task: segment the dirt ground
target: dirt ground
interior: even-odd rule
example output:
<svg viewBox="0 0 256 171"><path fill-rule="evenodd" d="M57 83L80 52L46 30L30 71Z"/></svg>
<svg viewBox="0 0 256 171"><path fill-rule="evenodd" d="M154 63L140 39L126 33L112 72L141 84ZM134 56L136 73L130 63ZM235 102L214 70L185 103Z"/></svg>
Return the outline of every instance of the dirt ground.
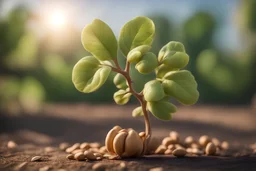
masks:
<svg viewBox="0 0 256 171"><path fill-rule="evenodd" d="M256 171L256 154L253 154L248 147L251 143L256 143L256 110L249 107L198 106L190 107L180 107L178 112L173 115L173 120L168 122L161 121L151 117L150 118L152 124L153 136L161 139L166 136L173 130L178 131L182 140L187 136L191 135L196 138L206 134L212 137L216 137L222 141L226 140L230 143L231 147L229 151L224 155L220 156L187 156L183 158L177 158L171 155L151 155L134 159L91 161L92 162L70 160L66 159L66 153L58 149L59 143L64 142L72 143L81 142L99 142L103 144L106 134L113 126L118 125L124 128L133 128L138 132L144 130L144 123L143 118L133 118L130 113L135 106L98 105L80 104L61 104L57 105L45 105L41 113L35 114L26 114L15 116L8 116L4 114L0 114L0 170L39 170L46 166L50 167L49 171L54 170L65 169L66 171L87 170L91 170L93 165L100 162L106 164L108 170L121 170L119 164L124 161L126 165L126 170L149 170L150 168L161 167L165 170L181 171L190 170L249 170ZM7 149L7 143L10 139L14 141L19 145L14 149ZM36 155L44 156L41 162L30 162L31 158ZM55 148L54 152L45 152L44 148L48 146ZM19 166L25 162L28 162L22 167Z"/></svg>

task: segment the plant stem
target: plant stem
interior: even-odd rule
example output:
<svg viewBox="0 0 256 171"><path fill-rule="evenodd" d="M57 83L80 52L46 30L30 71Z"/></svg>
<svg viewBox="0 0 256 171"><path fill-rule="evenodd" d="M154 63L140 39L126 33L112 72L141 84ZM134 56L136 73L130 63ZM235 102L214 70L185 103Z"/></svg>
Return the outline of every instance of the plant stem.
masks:
<svg viewBox="0 0 256 171"><path fill-rule="evenodd" d="M116 68L111 66L112 70L123 75L126 79L131 93L135 96L140 103L144 115L145 127L145 132L144 147L142 155L143 155L146 153L147 149L147 147L149 143L151 136L151 126L149 118L147 109L146 108L147 103L146 102L144 99L144 96L142 92L138 93L135 91L132 85L132 83L133 83L129 73L130 69L130 64L128 61L126 64L125 70L122 70L119 64L118 63L117 59L115 59L114 62L116 66Z"/></svg>

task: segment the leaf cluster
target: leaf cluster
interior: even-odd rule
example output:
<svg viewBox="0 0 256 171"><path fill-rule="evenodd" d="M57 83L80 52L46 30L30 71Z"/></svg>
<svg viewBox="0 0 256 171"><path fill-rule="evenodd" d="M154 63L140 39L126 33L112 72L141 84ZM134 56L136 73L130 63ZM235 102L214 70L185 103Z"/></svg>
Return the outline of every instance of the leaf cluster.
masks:
<svg viewBox="0 0 256 171"><path fill-rule="evenodd" d="M97 18L83 29L81 38L84 48L93 55L87 56L78 61L73 69L72 80L76 88L83 93L88 93L93 92L100 88L105 82L112 71L117 73L113 80L115 85L119 89L114 95L114 99L117 104L123 105L127 103L132 95L135 93L143 96L143 100L147 103L147 110L151 112L156 118L163 120L170 120L172 113L176 112L176 107L170 102L170 98L173 97L183 104L188 105L194 104L198 100L199 94L197 90L197 84L192 74L186 70L181 70L189 63L189 57L182 43L178 42L172 41L167 44L159 51L158 56L150 51L155 33L155 27L153 21L146 17L137 17L123 25L121 30L118 41L110 27L102 21ZM129 75L129 67L132 62L139 73L144 74L155 73L156 78L146 83L142 92L138 93L132 90L131 81ZM118 46L126 59L126 69L122 70L117 61L117 54ZM139 116L144 114L141 106L134 109L133 116Z"/></svg>

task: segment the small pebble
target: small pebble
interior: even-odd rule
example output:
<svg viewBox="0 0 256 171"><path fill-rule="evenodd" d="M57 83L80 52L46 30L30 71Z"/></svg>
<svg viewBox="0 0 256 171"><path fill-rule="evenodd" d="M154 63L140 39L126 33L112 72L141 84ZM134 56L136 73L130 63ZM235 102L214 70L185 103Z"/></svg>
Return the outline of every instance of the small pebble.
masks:
<svg viewBox="0 0 256 171"><path fill-rule="evenodd" d="M256 149L256 143L252 144L250 146L251 149Z"/></svg>
<svg viewBox="0 0 256 171"><path fill-rule="evenodd" d="M65 142L61 143L59 145L60 150L61 150L65 151L69 146L69 144Z"/></svg>
<svg viewBox="0 0 256 171"><path fill-rule="evenodd" d="M177 157L184 157L186 154L186 150L182 148L177 148L179 149L176 149L173 151L173 155Z"/></svg>
<svg viewBox="0 0 256 171"><path fill-rule="evenodd" d="M229 149L229 143L227 141L223 141L221 144L221 148L225 150Z"/></svg>
<svg viewBox="0 0 256 171"><path fill-rule="evenodd" d="M80 153L76 153L74 156L75 159L79 161L81 161L85 160L85 156L83 152L79 152Z"/></svg>
<svg viewBox="0 0 256 171"><path fill-rule="evenodd" d="M125 169L126 167L126 166L125 162L121 162L119 166L120 166L121 169Z"/></svg>
<svg viewBox="0 0 256 171"><path fill-rule="evenodd" d="M36 156L32 157L31 161L33 162L38 161L40 161L42 158L42 156Z"/></svg>
<svg viewBox="0 0 256 171"><path fill-rule="evenodd" d="M44 151L48 153L55 151L56 150L52 147L45 147Z"/></svg>
<svg viewBox="0 0 256 171"><path fill-rule="evenodd" d="M206 146L210 141L211 143L211 140L209 136L205 135L204 135L200 137L199 140L199 144L204 147L206 147Z"/></svg>
<svg viewBox="0 0 256 171"><path fill-rule="evenodd" d="M105 171L105 170L107 166L106 164L101 163L97 163L93 165L92 168L93 170L98 171Z"/></svg>
<svg viewBox="0 0 256 171"><path fill-rule="evenodd" d="M161 167L155 167L157 168L152 168L148 170L150 171L163 171L165 170Z"/></svg>
<svg viewBox="0 0 256 171"><path fill-rule="evenodd" d="M50 166L45 166L41 168L40 167L39 171L48 171L50 168Z"/></svg>
<svg viewBox="0 0 256 171"><path fill-rule="evenodd" d="M25 167L28 163L29 162L23 162L17 166L15 170L19 170Z"/></svg>
<svg viewBox="0 0 256 171"><path fill-rule="evenodd" d="M214 155L216 152L216 146L211 142L209 142L206 147L205 152L207 155Z"/></svg>
<svg viewBox="0 0 256 171"><path fill-rule="evenodd" d="M74 160L75 158L74 159L74 154L70 154L65 157L70 160Z"/></svg>
<svg viewBox="0 0 256 171"><path fill-rule="evenodd" d="M13 141L8 141L7 146L8 148L12 149L17 147L17 144Z"/></svg>

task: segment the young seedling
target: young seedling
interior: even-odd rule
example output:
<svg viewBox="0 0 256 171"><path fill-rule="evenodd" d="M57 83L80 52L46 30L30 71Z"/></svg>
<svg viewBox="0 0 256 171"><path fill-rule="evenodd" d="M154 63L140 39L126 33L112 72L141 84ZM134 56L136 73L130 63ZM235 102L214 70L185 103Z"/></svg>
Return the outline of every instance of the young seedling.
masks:
<svg viewBox="0 0 256 171"><path fill-rule="evenodd" d="M136 97L140 104L140 106L134 109L132 113L133 117L140 116L144 116L145 124L145 134L141 133L139 134L132 129L123 129L116 125L108 134L106 138L106 145L109 152L113 152L121 157L127 157L140 156L145 154L151 135L151 127L148 115L149 111L157 118L161 120L171 120L172 113L176 112L176 106L169 101L173 97L181 103L187 105L191 105L197 102L199 95L197 88L197 84L192 74L186 70L181 70L189 63L189 58L182 43L172 41L165 45L159 52L158 57L150 51L155 32L155 27L153 21L146 17L137 17L125 24L121 30L118 42L110 27L102 21L97 18L83 29L81 38L84 48L93 55L82 58L73 68L72 79L76 89L84 93L90 93L96 91L104 84L111 72L117 73L114 79L114 83L119 90L114 95L114 100L117 104L122 105L126 104L132 95ZM139 73L144 74L155 73L156 78L146 83L142 92L136 92L133 86L133 82L130 75L130 63L134 63ZM117 58L117 54L118 46L126 59L126 66L123 70L119 64Z"/></svg>

